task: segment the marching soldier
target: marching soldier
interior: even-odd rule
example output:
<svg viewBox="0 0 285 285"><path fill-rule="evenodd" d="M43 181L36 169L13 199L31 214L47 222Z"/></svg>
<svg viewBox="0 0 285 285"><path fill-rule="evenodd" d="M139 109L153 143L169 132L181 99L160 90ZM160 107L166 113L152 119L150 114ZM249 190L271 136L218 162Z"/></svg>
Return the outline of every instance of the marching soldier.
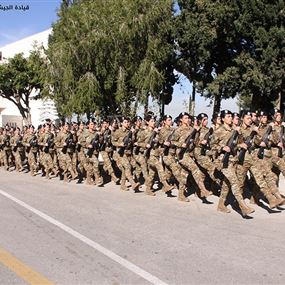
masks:
<svg viewBox="0 0 285 285"><path fill-rule="evenodd" d="M131 148L132 140L132 132L130 129L130 119L125 117L121 118L121 128L117 129L112 135L112 143L116 150L113 155L114 160L115 160L117 165L121 172L121 190L128 191L126 184L126 179L130 182L132 189L137 193L140 183L135 181L132 175L131 170L130 157L132 152Z"/></svg>
<svg viewBox="0 0 285 285"><path fill-rule="evenodd" d="M94 122L95 121L90 120L88 124L88 130L86 134L85 141L85 161L84 166L86 173L86 184L88 185L95 184L100 187L103 186L104 182L100 172L99 165L99 158L98 160L99 152L99 134L96 130L96 126ZM92 179L95 178L95 180Z"/></svg>

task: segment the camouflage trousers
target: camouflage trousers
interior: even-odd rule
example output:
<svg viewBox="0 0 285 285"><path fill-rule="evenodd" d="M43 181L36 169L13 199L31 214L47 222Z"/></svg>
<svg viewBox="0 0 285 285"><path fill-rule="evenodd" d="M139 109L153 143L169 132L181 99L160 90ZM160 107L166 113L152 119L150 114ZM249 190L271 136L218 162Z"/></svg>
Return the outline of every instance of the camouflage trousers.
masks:
<svg viewBox="0 0 285 285"><path fill-rule="evenodd" d="M18 150L16 151L12 151L12 154L14 158L15 163L15 167L17 171L18 171L22 170L23 166L22 165L22 161L21 154Z"/></svg>
<svg viewBox="0 0 285 285"><path fill-rule="evenodd" d="M63 172L64 174L68 172L73 173L72 162L72 154L66 153L61 152L63 151L58 151L58 155L57 153L59 167Z"/></svg>
<svg viewBox="0 0 285 285"><path fill-rule="evenodd" d="M157 173L159 178L164 187L169 187L169 183L168 185L167 178L168 178L160 161L159 157L151 154L148 160L147 161L149 177L149 183L153 183L154 178L157 171Z"/></svg>
<svg viewBox="0 0 285 285"><path fill-rule="evenodd" d="M8 170L10 166L11 162L11 150L5 150L4 148L3 153L3 160L5 169Z"/></svg>
<svg viewBox="0 0 285 285"><path fill-rule="evenodd" d="M187 183L188 172L179 164L176 161L175 154L169 154L165 156L163 156L163 162L165 166L165 170L171 173L179 183L179 187L184 187ZM169 174L165 174L168 176L169 176Z"/></svg>
<svg viewBox="0 0 285 285"><path fill-rule="evenodd" d="M225 199L230 191L230 189L238 202L242 200L243 200L243 198L242 193L243 193L241 185L238 178L236 174L236 170L237 166L235 162L229 162L228 168L224 168L220 167L221 171L221 179L222 183L221 188L220 198Z"/></svg>
<svg viewBox="0 0 285 285"><path fill-rule="evenodd" d="M44 167L47 174L52 170L54 169L54 167L53 158L51 154L49 153L42 152L41 158L41 162Z"/></svg>
<svg viewBox="0 0 285 285"><path fill-rule="evenodd" d="M245 187L245 183L248 171L250 173L259 189L267 198L268 194L269 196L270 190L266 181L263 174L262 168L262 164L255 154L248 156L247 157L244 161L243 165L237 164L236 174L242 189ZM257 193L252 193L255 194Z"/></svg>
<svg viewBox="0 0 285 285"><path fill-rule="evenodd" d="M27 155L28 162L31 174L34 175L37 169L37 153L30 150L28 154Z"/></svg>
<svg viewBox="0 0 285 285"><path fill-rule="evenodd" d="M126 184L126 180L128 180L131 184L135 184L131 171L131 156L128 154L124 153L122 156L117 153L119 152L114 151L113 155L113 159L114 159L117 165L121 172L121 187L124 187Z"/></svg>
<svg viewBox="0 0 285 285"><path fill-rule="evenodd" d="M199 168L197 164L195 163L194 158L189 154L191 153L186 152L183 157L183 159L178 162L187 170L191 173L195 182L201 190L204 190L205 186L204 184L205 176ZM185 172L184 171L183 175L187 175L188 176L183 178L186 180L186 182L189 174L190 173Z"/></svg>
<svg viewBox="0 0 285 285"><path fill-rule="evenodd" d="M136 177L139 178L140 174L141 172L145 180L145 185L151 187L151 182L149 176L147 164L144 154L144 152L139 152L138 154L134 154L133 157L133 158L135 162L135 169Z"/></svg>
<svg viewBox="0 0 285 285"><path fill-rule="evenodd" d="M99 165L98 154L96 154L94 153L91 157L87 157L87 155L84 162L84 168L86 172L87 178L87 179L91 179L94 176L97 181L100 181L97 183L101 183L102 179L103 180L101 175L100 172Z"/></svg>
<svg viewBox="0 0 285 285"><path fill-rule="evenodd" d="M102 158L104 162L104 167L105 171L107 171L109 175L113 175L114 174L114 170L112 165L111 156L110 158L110 153L106 151L102 151L100 152L102 157Z"/></svg>

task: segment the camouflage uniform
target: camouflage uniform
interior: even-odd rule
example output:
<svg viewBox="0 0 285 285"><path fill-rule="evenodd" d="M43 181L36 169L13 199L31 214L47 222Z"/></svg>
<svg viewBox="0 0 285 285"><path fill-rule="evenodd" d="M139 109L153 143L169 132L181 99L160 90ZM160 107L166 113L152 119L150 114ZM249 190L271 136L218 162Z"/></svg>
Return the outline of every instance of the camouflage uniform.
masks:
<svg viewBox="0 0 285 285"><path fill-rule="evenodd" d="M126 191L129 189L126 186L126 179L131 183L131 187L136 191L138 190L139 184L140 183L136 183L132 176L131 169L130 159L131 155L131 149L125 149L122 155L121 156L118 152L123 145L124 138L127 136L130 130L127 129L123 127L122 127L113 132L112 134L112 138L111 140L113 145L116 149L116 150L113 155L114 160L115 160L117 165L121 172L121 190Z"/></svg>
<svg viewBox="0 0 285 285"><path fill-rule="evenodd" d="M220 198L218 206L218 210L224 212L229 212L225 205L225 201L229 192L230 188L240 207L244 216L255 211L248 207L245 203L243 199L242 193L243 193L242 187L236 173L237 160L236 156L231 154L229 160L229 164L227 168L223 168L222 164L222 160L224 155L223 147L227 146L227 144L233 133L233 129L230 126L223 124L214 132L211 144L214 152L216 154L219 165L218 169L220 169L222 174L221 178L222 182L222 187L220 195Z"/></svg>
<svg viewBox="0 0 285 285"><path fill-rule="evenodd" d="M187 171L182 168L180 164L177 163L176 158L176 151L175 146L171 144L171 137L173 137L175 130L174 128L166 126L162 127L159 133L158 139L159 143L162 147L161 148L162 159L166 169L167 169L172 173L179 184L179 191L178 200L180 201L189 202L189 199L185 197L186 183L185 177L187 177ZM166 143L169 143L169 146L166 145Z"/></svg>
<svg viewBox="0 0 285 285"><path fill-rule="evenodd" d="M150 151L149 158L146 158L147 163L148 167L148 177L146 180L146 194L154 196L153 195L155 194L151 191L151 187L155 176L156 171L157 172L161 183L163 184L163 190L165 193L169 192L174 188L168 184L167 180L167 176L164 171L163 167L160 161L160 152L158 142L156 139L153 147ZM154 130L149 127L140 133L138 137L137 145L146 151L148 145L150 141L151 135L152 137Z"/></svg>
<svg viewBox="0 0 285 285"><path fill-rule="evenodd" d="M45 132L44 134L40 136L38 143L41 147L42 149L41 158L41 162L44 167L45 171L46 178L51 178L50 175L51 171L56 172L54 169L54 165L53 160L51 153L53 151L51 146L48 146L48 142L51 141L49 142L53 141L54 137L54 135L50 132Z"/></svg>
<svg viewBox="0 0 285 285"><path fill-rule="evenodd" d="M113 150L111 142L111 130L109 129L105 129L101 134L101 138L100 151L102 158L104 162L104 168L112 178L113 182L118 183L119 181L114 172L114 170L112 164L111 158Z"/></svg>
<svg viewBox="0 0 285 285"><path fill-rule="evenodd" d="M89 146L92 142L93 139L96 138L97 134L95 131L89 131L86 133L85 142L85 158L84 167L86 171L86 184L90 185L91 183L92 185L92 180L95 176L95 181L93 182L99 186L103 186L103 178L100 173L98 155L99 155L98 148L98 144L96 147L94 148L89 148ZM98 138L98 143L99 145L99 140Z"/></svg>
<svg viewBox="0 0 285 285"><path fill-rule="evenodd" d="M37 142L37 138L35 134L25 134L23 138L23 144L25 148L26 152L27 160L28 158L28 163L31 175L34 176L36 175L37 167L37 157L38 149Z"/></svg>
<svg viewBox="0 0 285 285"><path fill-rule="evenodd" d="M190 171L193 178L198 187L201 192L201 197L206 197L212 194L213 193L209 191L205 188L204 181L205 177L195 162L194 157L193 150L191 150L187 149L184 154L182 159L179 160L180 165L186 169L186 170ZM184 144L188 136L192 133L193 129L192 127L181 125L176 130L172 139L172 143L176 146L177 150L177 154L179 154L182 149L182 145ZM184 177L184 181L187 181L188 172L186 177ZM185 174L183 175L186 175L186 171Z"/></svg>
<svg viewBox="0 0 285 285"><path fill-rule="evenodd" d="M269 202L271 208L277 206L280 202L271 192L269 186L264 178L262 168L262 163L260 159L258 159L257 154L258 150L253 147L246 151L244 160L243 164L237 164L237 177L242 187L244 186L248 171L252 175L257 185L260 189ZM243 124L240 128L239 143L244 142L250 135L253 130L252 126L247 126Z"/></svg>
<svg viewBox="0 0 285 285"><path fill-rule="evenodd" d="M22 144L21 139L22 141L22 139L21 135L16 135L16 134L12 136L11 135L10 142L11 147L12 151L12 155L14 156L15 163L15 167L16 171L23 171L24 167L23 169L22 161L23 151L24 150Z"/></svg>

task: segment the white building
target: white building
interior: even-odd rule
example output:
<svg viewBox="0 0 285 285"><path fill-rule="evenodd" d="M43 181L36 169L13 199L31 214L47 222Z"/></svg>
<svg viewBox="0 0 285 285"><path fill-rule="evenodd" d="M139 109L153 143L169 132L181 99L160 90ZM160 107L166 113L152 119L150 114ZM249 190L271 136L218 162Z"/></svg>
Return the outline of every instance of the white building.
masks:
<svg viewBox="0 0 285 285"><path fill-rule="evenodd" d="M48 41L48 37L52 30L53 29L49 29L44 31L7 45L0 48L0 64L4 62L9 58L13 56L18 53L22 53L26 56L28 56L34 45L42 45L47 48ZM58 117L55 106L52 100L33 100L32 98L37 94L31 94L31 99L30 104L32 124L37 127L38 125L42 123L48 118L54 120ZM17 125L21 127L23 125L23 121L19 111L17 107L13 103L6 99L0 96L0 126L4 126L7 124L14 126Z"/></svg>

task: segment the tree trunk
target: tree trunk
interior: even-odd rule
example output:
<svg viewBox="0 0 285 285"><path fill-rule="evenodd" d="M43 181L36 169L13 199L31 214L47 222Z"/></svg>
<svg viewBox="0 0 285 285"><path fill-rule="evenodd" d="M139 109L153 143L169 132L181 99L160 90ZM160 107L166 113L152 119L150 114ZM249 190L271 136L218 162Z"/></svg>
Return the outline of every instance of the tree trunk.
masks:
<svg viewBox="0 0 285 285"><path fill-rule="evenodd" d="M147 112L148 114L149 108L149 94L148 93L144 96L146 96L144 104L144 116L146 116Z"/></svg>
<svg viewBox="0 0 285 285"><path fill-rule="evenodd" d="M214 102L213 111L213 115L216 114L218 114L220 112L221 104L221 96L216 94L215 96L214 94Z"/></svg>
<svg viewBox="0 0 285 285"><path fill-rule="evenodd" d="M196 89L196 81L193 81L192 86L192 93L193 94L189 95L189 114L192 116L196 115L195 114L195 105Z"/></svg>

